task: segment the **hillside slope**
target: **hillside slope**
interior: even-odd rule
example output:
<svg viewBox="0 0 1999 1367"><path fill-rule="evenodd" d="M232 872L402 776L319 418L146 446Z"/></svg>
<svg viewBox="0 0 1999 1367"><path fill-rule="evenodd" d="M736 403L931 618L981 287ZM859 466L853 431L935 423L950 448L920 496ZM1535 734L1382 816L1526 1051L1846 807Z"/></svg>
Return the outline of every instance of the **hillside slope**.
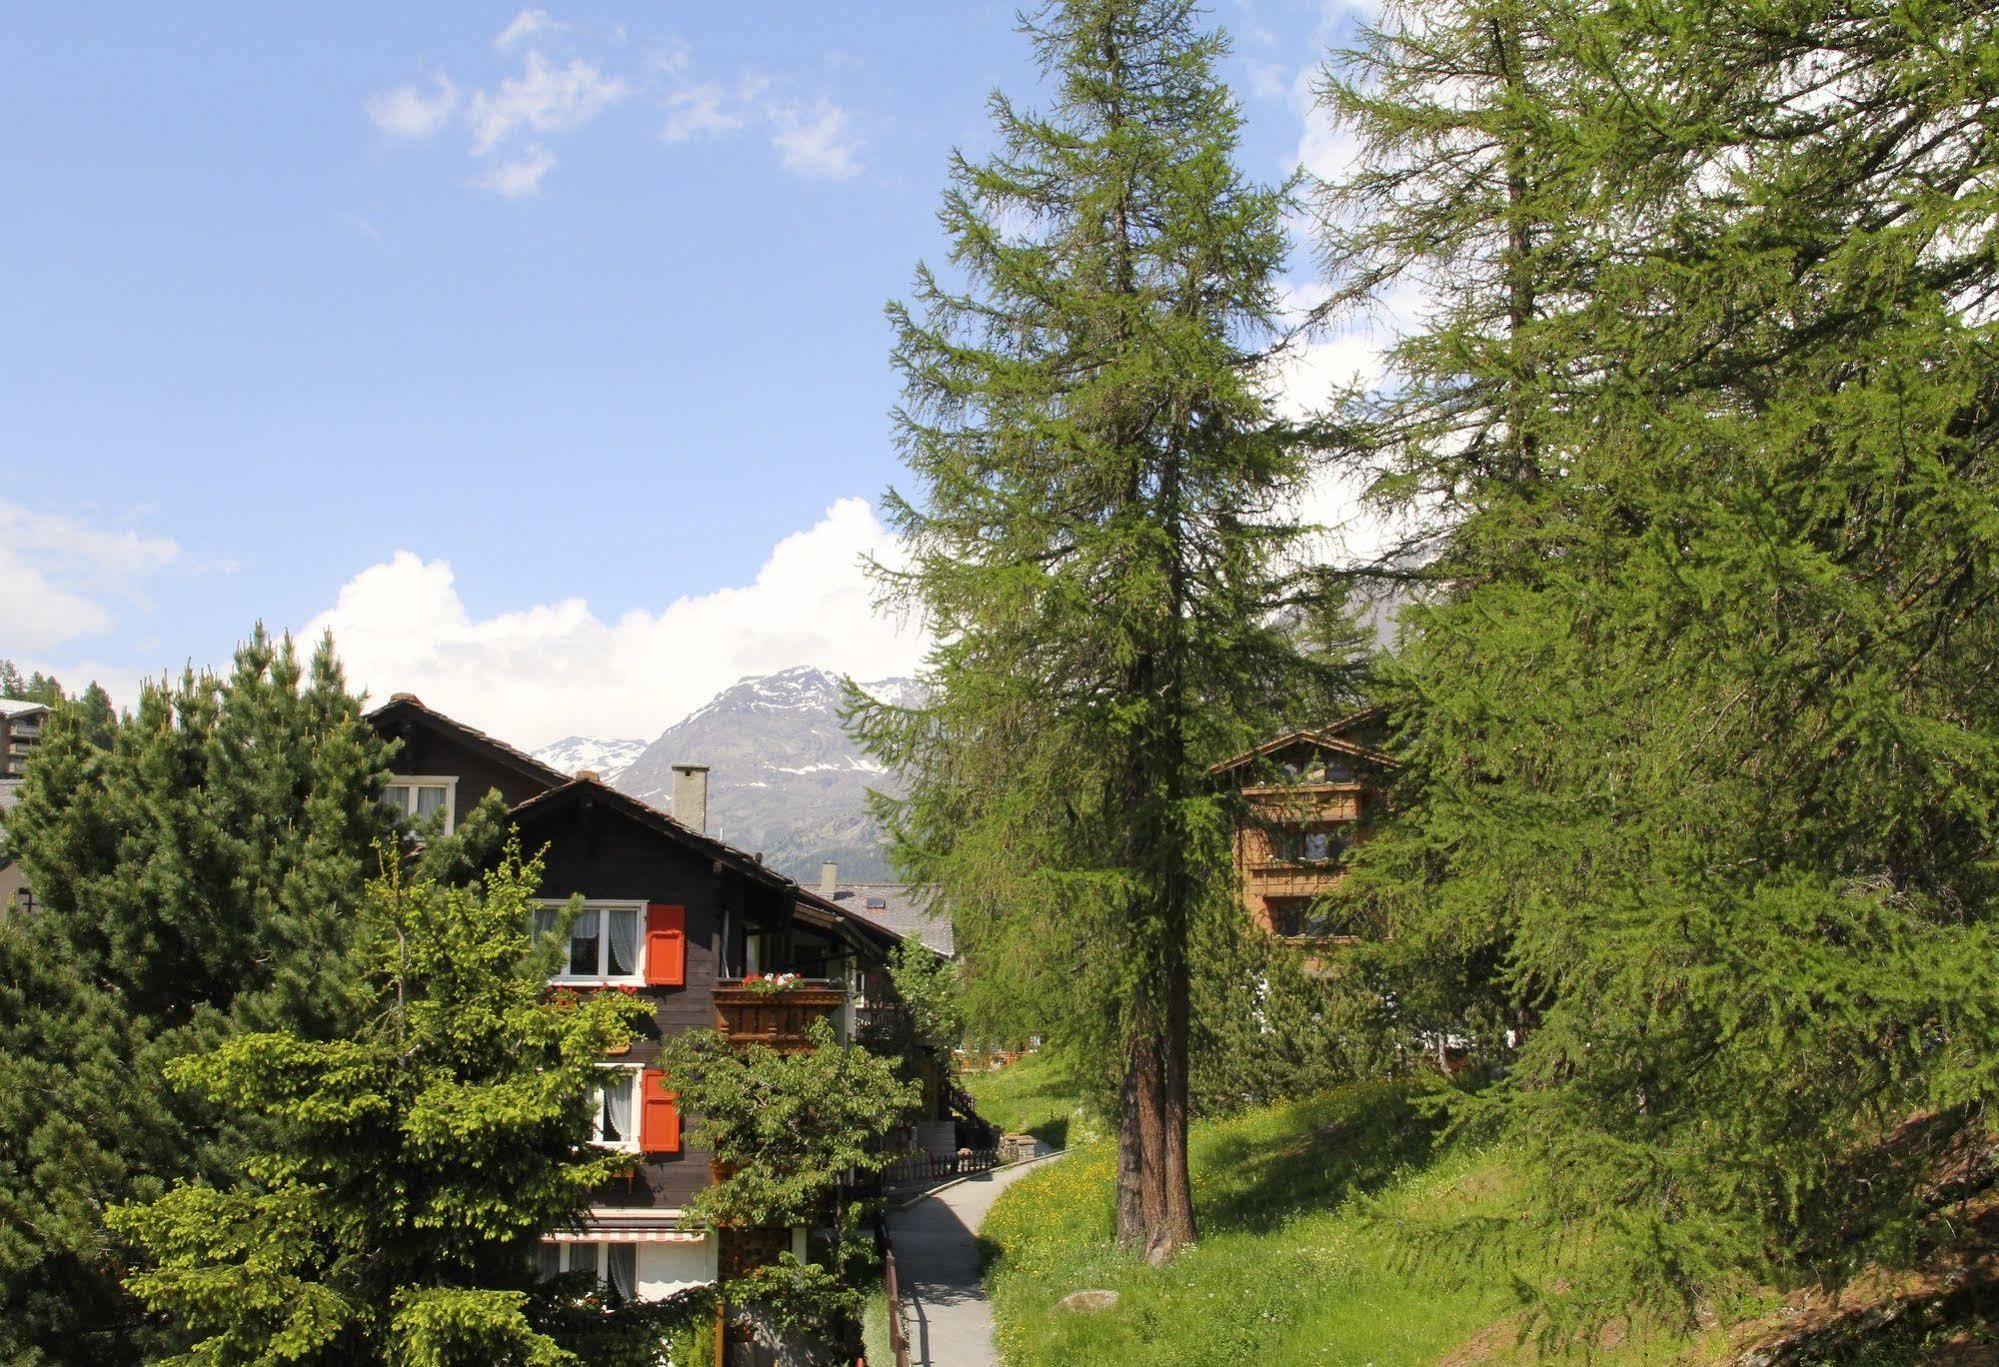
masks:
<svg viewBox="0 0 1999 1367"><path fill-rule="evenodd" d="M1530 1239L1520 1188L1503 1155L1490 1151L1436 1149L1404 1090L1374 1083L1194 1127L1192 1157L1200 1242L1162 1270L1118 1256L1110 1240L1114 1147L1099 1141L1017 1184L1002 1197L980 1233L996 1252L988 1275L1003 1353L1010 1364L1122 1363L1231 1364L1239 1363L1452 1364L1544 1361L1549 1350L1522 1335L1522 1291L1558 1290L1591 1266L1589 1249ZM1733 1307L1733 1320L1688 1335L1672 1325L1614 1320L1576 1360L1700 1363L1982 1363L1999 1361L1999 1192L1961 1206L1959 1245L1938 1268L1862 1278L1837 1305L1807 1293L1753 1298ZM1427 1241L1418 1236L1469 1216L1509 1234L1481 1254L1454 1235ZM1119 1291L1120 1304L1098 1315L1054 1311L1055 1303L1072 1291L1098 1286ZM1005 1109L996 1077L973 1082ZM1023 1075L1013 1090L1035 1095L1037 1078ZM1062 1107L1036 1093L1037 1113Z"/></svg>

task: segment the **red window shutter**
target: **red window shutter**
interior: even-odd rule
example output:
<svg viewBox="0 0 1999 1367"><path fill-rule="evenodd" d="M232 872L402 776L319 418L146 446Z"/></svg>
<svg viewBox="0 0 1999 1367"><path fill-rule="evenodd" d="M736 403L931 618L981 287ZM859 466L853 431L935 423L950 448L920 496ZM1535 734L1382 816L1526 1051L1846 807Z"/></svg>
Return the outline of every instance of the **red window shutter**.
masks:
<svg viewBox="0 0 1999 1367"><path fill-rule="evenodd" d="M668 1090L666 1074L660 1069L645 1069L643 1074L641 1128L641 1149L648 1154L678 1154L681 1150L681 1125L678 1110L678 1094Z"/></svg>
<svg viewBox="0 0 1999 1367"><path fill-rule="evenodd" d="M685 909L679 906L654 903L647 907L645 976L648 985L685 986L686 957Z"/></svg>

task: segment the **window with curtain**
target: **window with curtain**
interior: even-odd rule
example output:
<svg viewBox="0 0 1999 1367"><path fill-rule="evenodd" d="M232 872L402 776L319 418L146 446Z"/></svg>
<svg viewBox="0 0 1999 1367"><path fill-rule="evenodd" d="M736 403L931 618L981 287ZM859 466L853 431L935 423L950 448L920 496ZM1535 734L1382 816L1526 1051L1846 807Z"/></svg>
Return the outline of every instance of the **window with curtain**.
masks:
<svg viewBox="0 0 1999 1367"><path fill-rule="evenodd" d="M601 1285L609 1287L618 1297L628 1301L637 1300L637 1244L626 1242L549 1241L537 1245L535 1256L536 1279L547 1281L563 1273L584 1273Z"/></svg>
<svg viewBox="0 0 1999 1367"><path fill-rule="evenodd" d="M435 825L448 835L454 828L454 792L456 779L450 777L420 776L399 776L387 781L381 799L413 824L420 826Z"/></svg>
<svg viewBox="0 0 1999 1367"><path fill-rule="evenodd" d="M630 976L639 973L639 914L637 908L618 908L605 911L605 956L604 973L611 977Z"/></svg>
<svg viewBox="0 0 1999 1367"><path fill-rule="evenodd" d="M572 977L596 977L601 975L600 954L600 912L591 908L582 912L571 926L569 941L568 972Z"/></svg>
<svg viewBox="0 0 1999 1367"><path fill-rule="evenodd" d="M635 1150L638 1145L638 1109L636 1096L640 1075L639 1068L624 1066L607 1066L602 1069L604 1076L599 1086L593 1123L593 1141L606 1146Z"/></svg>
<svg viewBox="0 0 1999 1367"><path fill-rule="evenodd" d="M620 981L636 984L643 981L644 903L635 902L586 901L569 930L557 981L572 982ZM550 933L559 923L567 902L546 900L535 913L534 928L537 934Z"/></svg>
<svg viewBox="0 0 1999 1367"><path fill-rule="evenodd" d="M630 1243L610 1243L604 1245L604 1280L620 1298L629 1301L636 1300L636 1277L637 1245Z"/></svg>

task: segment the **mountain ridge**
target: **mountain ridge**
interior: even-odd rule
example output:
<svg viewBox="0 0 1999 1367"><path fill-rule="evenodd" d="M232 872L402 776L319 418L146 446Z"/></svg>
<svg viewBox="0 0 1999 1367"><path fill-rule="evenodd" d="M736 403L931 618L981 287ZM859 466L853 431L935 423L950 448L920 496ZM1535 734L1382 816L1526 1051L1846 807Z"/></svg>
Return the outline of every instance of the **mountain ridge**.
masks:
<svg viewBox="0 0 1999 1367"><path fill-rule="evenodd" d="M571 736L536 751L536 757L566 773L592 767L606 783L671 813L674 763L708 765L708 832L744 850L761 854L773 869L813 885L822 860L838 861L843 882L892 879L883 833L867 810L867 790L899 791L891 775L861 751L844 732L839 715L845 694L839 675L804 664L770 674L744 676L645 743ZM897 706L919 699L921 686L909 678L893 676L859 685L865 692Z"/></svg>

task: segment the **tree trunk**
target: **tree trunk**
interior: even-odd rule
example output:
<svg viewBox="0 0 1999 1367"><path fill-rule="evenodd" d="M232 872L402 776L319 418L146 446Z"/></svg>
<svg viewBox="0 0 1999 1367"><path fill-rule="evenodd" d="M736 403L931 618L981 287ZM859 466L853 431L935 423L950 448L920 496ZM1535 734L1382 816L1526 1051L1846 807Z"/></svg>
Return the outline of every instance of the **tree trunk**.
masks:
<svg viewBox="0 0 1999 1367"><path fill-rule="evenodd" d="M1118 1246L1129 1251L1142 1251L1150 1258L1167 1217L1167 1196L1164 1181L1166 1142L1163 1114L1162 1053L1158 1031L1149 1024L1133 1029L1128 1038L1128 1052L1120 1105L1116 1234Z"/></svg>
<svg viewBox="0 0 1999 1367"><path fill-rule="evenodd" d="M1154 1262L1166 1260L1196 1239L1188 1155L1189 981L1184 959L1169 970L1165 1032L1162 1044L1162 1079L1161 1100L1163 1220L1147 1253Z"/></svg>
<svg viewBox="0 0 1999 1367"><path fill-rule="evenodd" d="M1118 1157L1116 1179L1116 1241L1119 1248L1129 1250L1144 1247L1147 1234L1144 1195L1145 1171L1143 1138L1140 1120L1141 1071L1138 1054L1133 1050L1127 1054L1119 1102Z"/></svg>

